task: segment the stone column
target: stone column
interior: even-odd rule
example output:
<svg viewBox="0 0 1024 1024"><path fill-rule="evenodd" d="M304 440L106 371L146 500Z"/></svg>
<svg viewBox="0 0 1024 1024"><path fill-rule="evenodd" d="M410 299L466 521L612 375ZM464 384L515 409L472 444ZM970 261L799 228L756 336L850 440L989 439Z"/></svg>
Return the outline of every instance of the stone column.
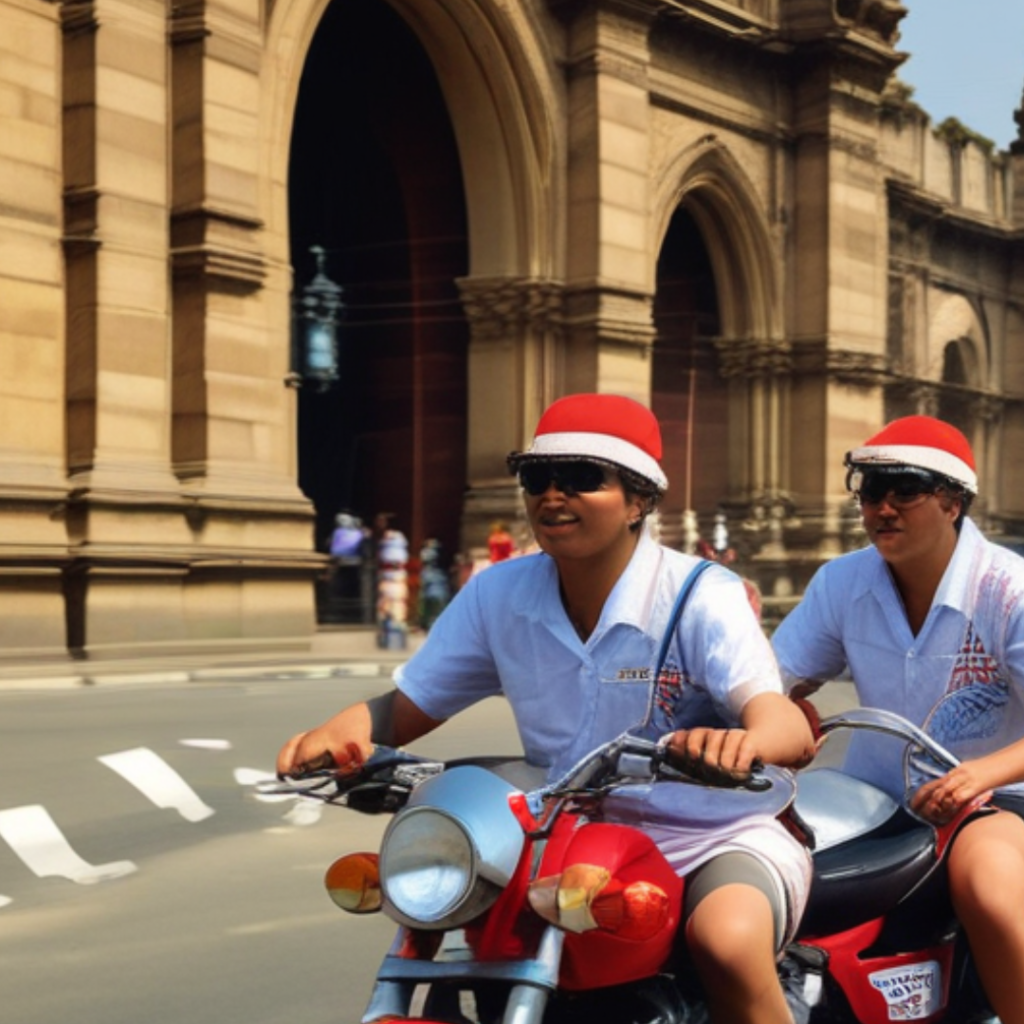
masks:
<svg viewBox="0 0 1024 1024"><path fill-rule="evenodd" d="M650 353L654 338L649 213L650 143L648 71L650 60L648 33L655 6L630 0L601 0L562 8L569 18L568 105L569 151L567 281L565 308L566 344L564 391L604 391L628 395L648 404L650 397Z"/></svg>
<svg viewBox="0 0 1024 1024"><path fill-rule="evenodd" d="M563 290L560 282L527 278L464 278L458 282L471 334L469 357L468 476L470 486L464 509L462 546L466 551L486 544L487 526L494 519L513 521L522 516L517 487L507 471L506 455L527 445L540 414L557 395L557 382L565 376L558 359L562 343L562 312Z"/></svg>
<svg viewBox="0 0 1024 1024"><path fill-rule="evenodd" d="M172 88L171 264L173 285L173 465L188 503L193 556L185 609L197 640L230 637L246 643L305 643L314 629L313 578L323 559L312 551L313 507L298 489L295 446L295 394L285 385L289 374L289 268L268 267L262 248L260 88L263 4L258 0L183 0L172 5L170 28Z"/></svg>
<svg viewBox="0 0 1024 1024"><path fill-rule="evenodd" d="M971 514L985 530L991 525L991 517L999 518L1002 509L998 468L1001 463L1000 439L1006 402L1003 398L992 394L975 396L971 402L971 412L976 425L974 432L968 439L974 453L980 493L972 506Z"/></svg>
<svg viewBox="0 0 1024 1024"><path fill-rule="evenodd" d="M842 455L882 422L886 362L888 238L887 194L878 154L880 94L901 58L895 53L896 26L906 10L890 0L854 0L841 6L816 0L797 0L783 11L788 34L796 45L792 63L799 76L795 84L793 189L794 211L788 249L791 304L790 332L795 356L788 441L789 488L803 516L820 523L824 532L816 540L809 529L801 540L822 555L836 546L829 509L844 500Z"/></svg>
<svg viewBox="0 0 1024 1024"><path fill-rule="evenodd" d="M68 555L64 499L67 493L64 459L65 423L63 396L65 367L61 248L60 113L60 30L58 5L38 3L3 4L0 38L0 91L6 98L0 140L0 341L0 658L63 657L66 649L62 574Z"/></svg>
<svg viewBox="0 0 1024 1024"><path fill-rule="evenodd" d="M740 402L733 402L733 408L742 407L742 431L737 431L736 442L730 445L730 455L734 462L730 467L730 479L746 481L746 490L754 497L754 503L773 502L784 490L784 452L780 436L783 423L783 411L787 405L787 384L793 369L792 347L788 342L779 340L747 340L715 339L721 375L729 381L731 389L739 392Z"/></svg>
<svg viewBox="0 0 1024 1024"><path fill-rule="evenodd" d="M69 529L74 559L67 578L68 645L78 653L121 647L173 644L186 636L180 588L186 569L184 508L170 464L170 364L167 211L168 74L166 56L166 9L162 0L70 0L61 6L63 34L64 208L67 291L67 460L70 486Z"/></svg>
<svg viewBox="0 0 1024 1024"><path fill-rule="evenodd" d="M788 382L793 370L793 351L789 342L769 339L747 341L716 339L720 370L737 396L732 408L740 410L735 442L730 445L730 478L747 481L749 498L732 510L734 515L743 517L741 546L753 548L749 569L764 596L767 621L774 621L782 610L788 609L798 588L791 571L785 533L801 526L793 517L794 505L785 485L788 468L782 438L788 425Z"/></svg>

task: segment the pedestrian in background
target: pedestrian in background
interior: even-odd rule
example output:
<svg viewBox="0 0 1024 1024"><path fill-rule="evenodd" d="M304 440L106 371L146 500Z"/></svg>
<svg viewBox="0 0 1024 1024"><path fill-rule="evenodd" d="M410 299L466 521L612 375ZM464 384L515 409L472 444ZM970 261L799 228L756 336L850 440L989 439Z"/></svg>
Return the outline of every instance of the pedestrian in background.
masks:
<svg viewBox="0 0 1024 1024"><path fill-rule="evenodd" d="M489 562L493 564L507 560L515 553L516 544L504 521L498 520L491 524L488 537Z"/></svg>

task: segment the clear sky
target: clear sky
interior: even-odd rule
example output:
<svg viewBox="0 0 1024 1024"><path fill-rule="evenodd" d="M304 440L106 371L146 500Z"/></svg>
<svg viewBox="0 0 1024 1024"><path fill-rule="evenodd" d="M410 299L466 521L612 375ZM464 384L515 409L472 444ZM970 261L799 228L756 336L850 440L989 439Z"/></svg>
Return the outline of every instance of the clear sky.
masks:
<svg viewBox="0 0 1024 1024"><path fill-rule="evenodd" d="M993 140L1000 149L1006 149L1018 134L1013 112L1020 107L1024 84L1024 0L901 0L909 12L900 23L901 36L896 49L912 54L897 72L901 80L914 87L913 100L929 114L934 125L953 115L969 128Z"/></svg>

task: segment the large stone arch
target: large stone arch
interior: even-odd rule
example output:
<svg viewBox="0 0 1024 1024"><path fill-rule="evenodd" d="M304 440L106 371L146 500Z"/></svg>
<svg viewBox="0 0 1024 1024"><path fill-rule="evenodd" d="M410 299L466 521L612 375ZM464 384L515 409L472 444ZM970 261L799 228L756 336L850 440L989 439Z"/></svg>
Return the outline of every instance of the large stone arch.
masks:
<svg viewBox="0 0 1024 1024"><path fill-rule="evenodd" d="M782 305L779 296L779 276L767 221L757 200L755 187L735 155L715 136L707 136L678 153L654 184L653 251L659 250L676 206L685 204L702 230L714 268L721 302L722 334L727 339L780 340L783 335Z"/></svg>
<svg viewBox="0 0 1024 1024"><path fill-rule="evenodd" d="M754 185L738 160L723 141L709 134L678 153L655 181L652 223L654 252L661 249L673 214L680 205L686 208L699 228L712 265L719 302L720 337L716 340L720 372L728 388L728 459L721 503L747 511L751 505L775 503L783 492L786 468L782 463L786 376L791 362L784 335L779 268L768 223Z"/></svg>
<svg viewBox="0 0 1024 1024"><path fill-rule="evenodd" d="M565 248L562 144L554 130L561 100L548 73L541 40L522 11L508 12L485 0L437 0L427 5L409 0L388 0L415 32L434 65L449 108L463 166L470 235L470 277L550 278L559 276ZM283 264L287 262L287 172L291 127L305 55L329 0L276 0L266 34L267 60L261 123L266 126L264 203L269 249Z"/></svg>
<svg viewBox="0 0 1024 1024"><path fill-rule="evenodd" d="M565 92L549 45L559 34L538 20L538 10L480 0L381 0L392 7L416 35L434 68L449 113L462 170L468 238L468 273L458 281L469 326L466 468L470 492L465 504L463 547L475 543L480 521L486 522L491 493L510 490L503 460L509 450L519 447L554 385L566 243L566 140L557 127L565 122ZM277 0L266 33L267 73L262 100L267 135L264 172L268 255L278 274L273 314L279 330L285 330L291 276L287 216L289 140L304 59L329 0Z"/></svg>
<svg viewBox="0 0 1024 1024"><path fill-rule="evenodd" d="M961 294L937 293L928 324L926 378L942 383L948 345L953 344L958 348L965 373L964 385L974 388L987 387L989 380L989 350L987 334L982 318L968 298Z"/></svg>
<svg viewBox="0 0 1024 1024"><path fill-rule="evenodd" d="M981 494L973 514L983 522L999 507L999 484L996 467L999 463L999 422L1003 404L994 398L989 334L981 309L964 294L933 290L930 297L926 344L925 378L930 383L924 390L929 399L924 410L956 425L970 440L978 469Z"/></svg>

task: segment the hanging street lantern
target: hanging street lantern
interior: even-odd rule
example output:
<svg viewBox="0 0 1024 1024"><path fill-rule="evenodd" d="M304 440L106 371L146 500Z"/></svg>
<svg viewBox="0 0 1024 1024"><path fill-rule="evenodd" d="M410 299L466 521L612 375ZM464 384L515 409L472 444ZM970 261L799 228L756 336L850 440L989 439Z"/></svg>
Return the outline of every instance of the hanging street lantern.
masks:
<svg viewBox="0 0 1024 1024"><path fill-rule="evenodd" d="M328 391L339 379L339 324L345 312L341 297L343 289L325 274L326 251L321 246L311 246L310 251L316 259L316 272L313 278L302 290L295 300L295 325L293 334L294 378L298 384L312 384L320 391Z"/></svg>

